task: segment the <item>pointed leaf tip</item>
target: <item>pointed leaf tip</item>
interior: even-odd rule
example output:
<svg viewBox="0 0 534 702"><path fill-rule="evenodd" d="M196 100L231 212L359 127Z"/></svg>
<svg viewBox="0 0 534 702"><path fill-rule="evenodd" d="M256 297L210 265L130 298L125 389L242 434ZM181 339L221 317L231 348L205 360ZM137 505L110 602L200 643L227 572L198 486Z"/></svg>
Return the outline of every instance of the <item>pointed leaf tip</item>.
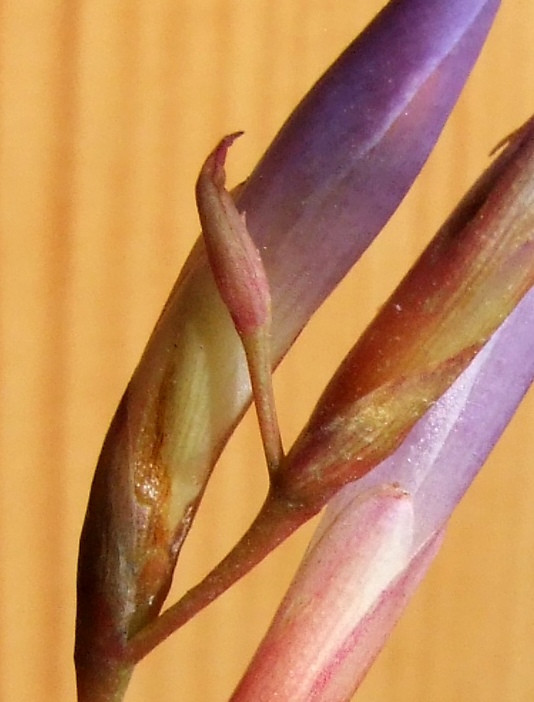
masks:
<svg viewBox="0 0 534 702"><path fill-rule="evenodd" d="M226 176L224 168L226 161L229 149L238 138L245 133L242 131L236 131L222 138L218 145L205 162L204 168L211 176L215 184L220 187L225 186Z"/></svg>

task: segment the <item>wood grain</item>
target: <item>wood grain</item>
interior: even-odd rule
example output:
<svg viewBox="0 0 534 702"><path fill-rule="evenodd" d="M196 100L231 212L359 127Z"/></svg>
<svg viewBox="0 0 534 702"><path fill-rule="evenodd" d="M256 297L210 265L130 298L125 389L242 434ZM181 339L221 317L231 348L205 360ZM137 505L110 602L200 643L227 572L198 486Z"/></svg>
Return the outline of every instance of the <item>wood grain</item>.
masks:
<svg viewBox="0 0 534 702"><path fill-rule="evenodd" d="M244 128L246 135L231 154L230 183L244 178L296 101L383 3L377 1L269 0L4 0L0 5L0 373L0 474L0 700L74 700L72 656L76 551L91 475L106 427L174 279L198 231L192 190L200 162L222 134ZM529 501L534 488L534 398L530 396L453 520L443 552L360 692L358 700L448 702L456 700L525 702L534 698L534 669L530 656L534 643L534 514ZM368 319L467 186L487 162L491 147L527 117L534 107L533 3L504 0L498 20L465 92L421 178L382 237L316 317L277 375L276 386L285 441L295 436L320 389ZM139 666L127 701L213 702L227 698L267 624L311 531L309 527ZM190 584L221 556L246 525L265 489L262 456L253 420L248 416L221 461L184 555L176 592Z"/></svg>

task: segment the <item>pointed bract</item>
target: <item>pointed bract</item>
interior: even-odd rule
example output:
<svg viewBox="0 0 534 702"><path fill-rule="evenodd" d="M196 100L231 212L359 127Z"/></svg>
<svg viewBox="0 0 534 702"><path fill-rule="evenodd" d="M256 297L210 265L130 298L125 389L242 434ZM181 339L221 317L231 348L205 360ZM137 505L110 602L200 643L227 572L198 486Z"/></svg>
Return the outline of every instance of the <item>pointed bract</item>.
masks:
<svg viewBox="0 0 534 702"><path fill-rule="evenodd" d="M230 194L226 191L224 165L228 148L239 134L234 134L224 138L205 162L197 182L197 203L206 250L219 292L232 318L246 354L252 390L267 462L271 471L277 469L281 461L283 452L275 406L272 381L271 344L271 301L269 287L262 261L247 229L245 215L238 212Z"/></svg>
<svg viewBox="0 0 534 702"><path fill-rule="evenodd" d="M224 188L225 178L224 165L228 148L241 133L237 133L224 138L206 161L198 178L196 188L198 209L208 257L220 293L230 313L239 334L246 337L266 324L270 324L270 299L269 286L260 256L247 231L244 216L238 213L231 196Z"/></svg>

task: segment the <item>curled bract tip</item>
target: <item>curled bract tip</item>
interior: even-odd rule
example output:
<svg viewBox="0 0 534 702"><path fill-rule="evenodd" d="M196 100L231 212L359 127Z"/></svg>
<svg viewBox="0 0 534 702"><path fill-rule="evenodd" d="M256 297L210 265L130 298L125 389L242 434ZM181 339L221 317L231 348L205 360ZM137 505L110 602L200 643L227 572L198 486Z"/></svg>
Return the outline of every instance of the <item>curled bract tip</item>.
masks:
<svg viewBox="0 0 534 702"><path fill-rule="evenodd" d="M228 149L241 132L237 132L223 138L205 161L197 181L196 194L199 215L206 249L212 271L220 294L228 309L239 334L248 335L264 325L270 323L271 297L267 278L260 255L248 231L244 215L238 212L231 195L224 187L225 179L224 166Z"/></svg>

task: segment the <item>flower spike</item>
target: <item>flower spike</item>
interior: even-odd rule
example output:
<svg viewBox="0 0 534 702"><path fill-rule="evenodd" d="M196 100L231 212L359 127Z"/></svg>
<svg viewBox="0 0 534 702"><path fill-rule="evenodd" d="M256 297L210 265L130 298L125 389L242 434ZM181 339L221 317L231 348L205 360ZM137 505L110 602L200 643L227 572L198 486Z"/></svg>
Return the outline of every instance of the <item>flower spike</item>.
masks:
<svg viewBox="0 0 534 702"><path fill-rule="evenodd" d="M271 290L272 316L272 364L278 363L314 311L373 240L398 205L424 163L478 55L499 4L495 0L393 0L346 51L297 108L235 199L238 212L247 212L247 228L262 257ZM80 693L113 683L120 671L127 678L137 639L139 656L149 649L141 637L156 620L168 592L179 551L192 522L217 457L250 401L251 384L241 343L215 283L203 243L196 244L161 315L112 422L96 469L80 544L76 659ZM288 506L278 502L271 506L274 512ZM296 528L292 514L285 525Z"/></svg>
<svg viewBox="0 0 534 702"><path fill-rule="evenodd" d="M378 465L390 456L424 415L439 399L470 364L477 369L478 354L484 359L484 345L534 284L534 119L521 130L472 189L350 353L317 405L315 412L276 473L266 502L250 529L225 559L201 582L134 639L135 658L143 656L154 644L226 589L287 536L316 513L346 484L364 476L373 468L384 478ZM394 469L380 484L397 482ZM432 539L443 523L426 536Z"/></svg>
<svg viewBox="0 0 534 702"><path fill-rule="evenodd" d="M237 210L246 212L247 228L261 254L270 286L272 305L272 363L277 364L314 311L373 240L403 198L431 150L480 51L499 4L498 0L395 0L384 9L359 38L354 41L296 109L237 196ZM224 444L249 402L250 384L245 359L231 319L225 313L203 248L199 243L192 252L160 318L123 401L128 419L128 429L116 420L112 430L128 432L158 446L171 477L169 518L174 534L173 550L181 547L214 464ZM166 441L154 436L151 427L156 414Z"/></svg>

